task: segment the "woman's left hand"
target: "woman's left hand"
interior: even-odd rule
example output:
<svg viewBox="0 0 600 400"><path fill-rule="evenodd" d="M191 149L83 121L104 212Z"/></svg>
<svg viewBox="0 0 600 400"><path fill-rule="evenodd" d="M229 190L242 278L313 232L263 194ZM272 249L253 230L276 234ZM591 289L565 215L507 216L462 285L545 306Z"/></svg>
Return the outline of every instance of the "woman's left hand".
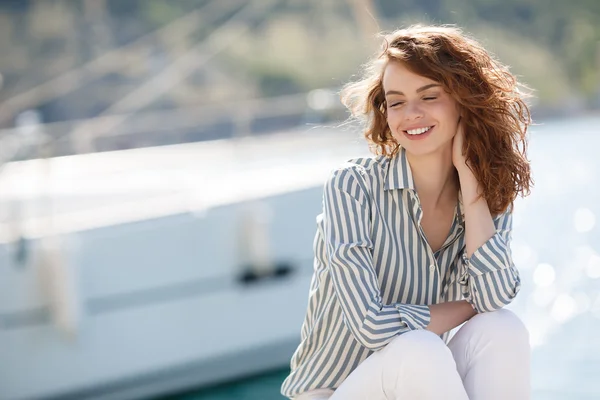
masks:
<svg viewBox="0 0 600 400"><path fill-rule="evenodd" d="M464 137L464 130L462 121L459 119L457 128L457 132L453 139L452 161L455 167L459 172L459 173L465 170L469 170L466 162L466 158L463 153Z"/></svg>
<svg viewBox="0 0 600 400"><path fill-rule="evenodd" d="M473 172L469 167L465 154L463 154L463 149L465 138L464 127L462 121L459 120L457 128L457 132L453 139L452 158L453 164L457 170L462 194L463 201L475 202L479 197L481 190L479 183Z"/></svg>

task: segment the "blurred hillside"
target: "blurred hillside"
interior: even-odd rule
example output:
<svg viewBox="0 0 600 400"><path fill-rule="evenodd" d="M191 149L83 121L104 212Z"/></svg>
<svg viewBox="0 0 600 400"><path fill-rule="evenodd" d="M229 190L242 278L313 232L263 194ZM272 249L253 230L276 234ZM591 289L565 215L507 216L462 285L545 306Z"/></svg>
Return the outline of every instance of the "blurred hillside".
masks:
<svg viewBox="0 0 600 400"><path fill-rule="evenodd" d="M220 104L225 106L247 99L302 93L321 87L335 88L349 79L376 49L373 35L378 29L389 30L412 23L457 23L479 39L528 84L536 90L536 109L540 114L577 112L600 107L600 2L596 0L401 0L259 0L253 1L175 0L0 0L0 129L13 126L17 115L25 109L38 109L45 123L114 114ZM369 13L379 22L377 27Z"/></svg>

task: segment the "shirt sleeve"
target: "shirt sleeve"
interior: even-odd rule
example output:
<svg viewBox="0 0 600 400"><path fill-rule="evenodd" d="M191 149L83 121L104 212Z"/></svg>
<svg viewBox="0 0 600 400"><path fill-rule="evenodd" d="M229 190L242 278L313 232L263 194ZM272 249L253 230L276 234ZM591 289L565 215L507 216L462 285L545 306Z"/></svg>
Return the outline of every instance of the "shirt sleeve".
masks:
<svg viewBox="0 0 600 400"><path fill-rule="evenodd" d="M512 226L512 210L508 210L493 221L496 227L496 233L472 254L469 259L464 252L460 264L460 281L463 297L468 301L478 313L494 311L508 305L515 297L519 291L521 285L519 273L512 260L510 245Z"/></svg>
<svg viewBox="0 0 600 400"><path fill-rule="evenodd" d="M370 203L368 194L358 165L333 171L324 188L323 204L324 238L326 249L327 262L335 293L342 309L344 322L358 342L373 351L382 348L396 336L412 330L425 328L430 323L430 313L428 305L392 304L387 305L382 303L382 298L372 258L373 243L371 237Z"/></svg>

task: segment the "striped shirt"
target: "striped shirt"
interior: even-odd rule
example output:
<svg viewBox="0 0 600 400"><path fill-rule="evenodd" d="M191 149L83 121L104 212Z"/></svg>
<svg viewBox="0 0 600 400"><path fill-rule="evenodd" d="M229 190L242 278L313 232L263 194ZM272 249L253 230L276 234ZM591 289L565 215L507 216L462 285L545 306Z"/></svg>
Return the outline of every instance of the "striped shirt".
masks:
<svg viewBox="0 0 600 400"><path fill-rule="evenodd" d="M496 233L467 259L465 249L463 201L458 201L449 235L440 250L433 252L426 239L420 224L422 211L406 154L403 148L395 157L381 156L353 159L333 171L324 186L323 211L317 218L317 230L314 241L314 270L309 291L307 312L301 328L301 342L291 359L291 372L282 384L281 393L290 398L311 389L336 389L352 371L372 353L381 349L397 336L411 330L424 329L430 322L428 305L464 299L470 302L477 312L490 312L509 304L519 291L520 279L512 261L509 247L513 215L508 211L495 217ZM450 339L448 332L441 336L446 342Z"/></svg>

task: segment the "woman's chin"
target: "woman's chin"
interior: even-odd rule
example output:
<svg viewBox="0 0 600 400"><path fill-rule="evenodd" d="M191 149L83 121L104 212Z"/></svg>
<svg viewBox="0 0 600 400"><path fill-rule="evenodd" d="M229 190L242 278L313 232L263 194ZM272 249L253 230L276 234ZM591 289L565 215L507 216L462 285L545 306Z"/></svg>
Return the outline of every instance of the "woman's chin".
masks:
<svg viewBox="0 0 600 400"><path fill-rule="evenodd" d="M452 142L450 141L448 146L443 145L445 144L425 143L413 143L415 142L403 143L401 144L408 154L414 157L422 157L427 156L440 155L444 153L445 147L448 147L446 150L448 150L450 155L453 153L451 153L452 145L451 147Z"/></svg>

